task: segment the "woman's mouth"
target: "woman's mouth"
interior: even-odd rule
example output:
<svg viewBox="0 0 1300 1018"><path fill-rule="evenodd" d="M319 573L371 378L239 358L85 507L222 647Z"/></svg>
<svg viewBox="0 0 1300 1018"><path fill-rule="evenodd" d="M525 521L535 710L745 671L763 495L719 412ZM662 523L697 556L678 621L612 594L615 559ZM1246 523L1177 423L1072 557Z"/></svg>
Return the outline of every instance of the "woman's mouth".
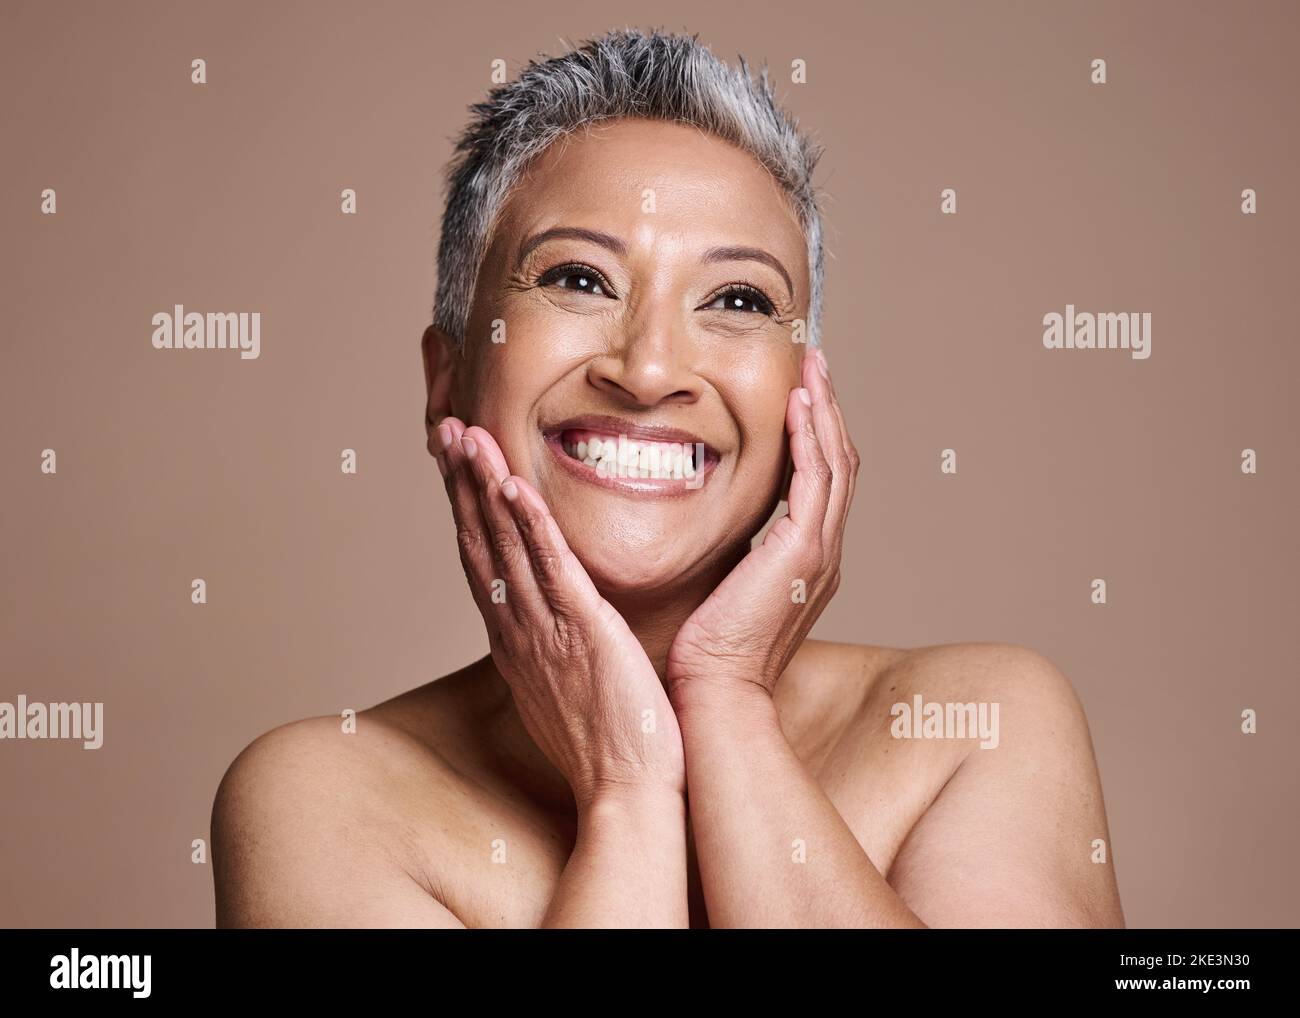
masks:
<svg viewBox="0 0 1300 1018"><path fill-rule="evenodd" d="M543 429L543 439L569 473L595 484L638 494L681 495L701 488L719 459L718 454L704 442L678 429L637 425L611 418L586 417Z"/></svg>

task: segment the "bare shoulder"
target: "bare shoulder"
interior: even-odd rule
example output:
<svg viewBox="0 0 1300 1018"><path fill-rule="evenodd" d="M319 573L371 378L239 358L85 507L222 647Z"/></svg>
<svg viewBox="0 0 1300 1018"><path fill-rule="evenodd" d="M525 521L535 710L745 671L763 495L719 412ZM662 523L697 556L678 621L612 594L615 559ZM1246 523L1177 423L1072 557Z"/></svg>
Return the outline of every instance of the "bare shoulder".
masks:
<svg viewBox="0 0 1300 1018"><path fill-rule="evenodd" d="M795 680L782 708L792 714L818 714L826 718L853 719L836 735L860 735L863 728L874 729L900 703L914 708L920 695L922 704L998 704L999 714L1005 706L1014 708L1012 721L1032 716L1039 721L1025 732L1026 737L1042 733L1041 722L1055 722L1088 732L1083 708L1070 681L1048 657L1026 647L1002 643L959 643L913 648L897 648L822 641L806 641L797 669L788 674Z"/></svg>
<svg viewBox="0 0 1300 1018"><path fill-rule="evenodd" d="M899 684L901 690L940 702L997 704L1015 708L1017 717L1033 716L1040 722L1051 719L1086 729L1086 721L1081 703L1070 680L1053 661L1038 651L1014 644L973 642L941 645L902 650L890 659L881 676ZM1039 730L1035 724L1026 735Z"/></svg>
<svg viewBox="0 0 1300 1018"><path fill-rule="evenodd" d="M431 894L418 865L420 824L439 788L450 788L451 776L434 751L399 728L363 711L351 724L341 717L314 717L279 726L256 738L229 766L216 793L211 819L218 926L274 926L461 925Z"/></svg>
<svg viewBox="0 0 1300 1018"><path fill-rule="evenodd" d="M1027 647L996 643L964 643L908 650L891 659L871 688L869 714L887 724L893 745L960 747L951 764L951 773L911 828L887 877L902 897L930 925L975 926L1114 926L1123 925L1100 779L1084 709L1071 681L1051 659Z"/></svg>

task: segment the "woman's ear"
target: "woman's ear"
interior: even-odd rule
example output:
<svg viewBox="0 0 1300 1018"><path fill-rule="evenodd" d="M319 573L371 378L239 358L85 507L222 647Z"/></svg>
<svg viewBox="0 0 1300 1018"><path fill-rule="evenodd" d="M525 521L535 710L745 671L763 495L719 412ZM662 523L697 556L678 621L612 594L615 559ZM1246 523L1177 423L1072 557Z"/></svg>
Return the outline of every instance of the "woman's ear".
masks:
<svg viewBox="0 0 1300 1018"><path fill-rule="evenodd" d="M461 360L455 342L434 324L425 329L421 342L427 393L426 416L426 438L430 452L436 455L434 443L434 431L442 420L453 413L452 400L452 390L457 366Z"/></svg>

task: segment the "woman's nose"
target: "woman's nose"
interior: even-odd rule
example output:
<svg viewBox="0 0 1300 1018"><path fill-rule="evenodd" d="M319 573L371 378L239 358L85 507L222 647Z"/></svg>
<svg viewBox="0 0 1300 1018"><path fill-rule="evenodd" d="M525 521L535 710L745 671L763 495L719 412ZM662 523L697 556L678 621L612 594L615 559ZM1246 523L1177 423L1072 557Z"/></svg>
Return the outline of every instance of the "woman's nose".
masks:
<svg viewBox="0 0 1300 1018"><path fill-rule="evenodd" d="M588 377L590 384L615 399L628 403L649 407L665 403L692 403L700 397L701 382L692 361L688 343L667 333L645 334L629 339L621 349L595 358L589 366Z"/></svg>

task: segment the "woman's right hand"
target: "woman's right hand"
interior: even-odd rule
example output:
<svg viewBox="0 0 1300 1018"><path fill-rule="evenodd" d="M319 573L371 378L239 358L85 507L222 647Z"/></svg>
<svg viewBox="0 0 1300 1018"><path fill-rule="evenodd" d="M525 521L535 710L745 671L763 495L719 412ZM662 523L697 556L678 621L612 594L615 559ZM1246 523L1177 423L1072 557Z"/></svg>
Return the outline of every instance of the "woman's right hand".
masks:
<svg viewBox="0 0 1300 1018"><path fill-rule="evenodd" d="M460 558L486 626L494 664L510 687L523 724L536 743L569 782L580 810L602 797L685 792L685 768L680 729L662 684L643 648L618 612L602 597L572 551L540 494L524 479L511 475L500 447L486 430L447 416L438 427L437 456L455 517Z"/></svg>

